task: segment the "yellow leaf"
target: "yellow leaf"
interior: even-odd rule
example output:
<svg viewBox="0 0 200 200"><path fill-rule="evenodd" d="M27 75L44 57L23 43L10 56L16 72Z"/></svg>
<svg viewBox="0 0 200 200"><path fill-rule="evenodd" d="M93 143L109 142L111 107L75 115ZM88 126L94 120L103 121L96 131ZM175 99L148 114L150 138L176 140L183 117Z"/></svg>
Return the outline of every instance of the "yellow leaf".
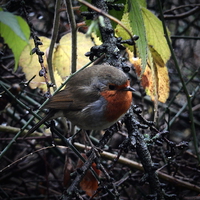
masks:
<svg viewBox="0 0 200 200"><path fill-rule="evenodd" d="M152 49L153 53L149 50L149 58L148 63L145 69L144 73L141 78L141 84L144 88L148 96L149 95L153 101L157 101L157 100L163 103L165 103L169 95L169 79L168 72L167 68L164 63L161 59L159 55L156 51ZM136 72L139 77L141 73L141 59L137 58L134 58L129 56L129 59L134 66ZM131 55L131 51L128 51L129 55Z"/></svg>
<svg viewBox="0 0 200 200"><path fill-rule="evenodd" d="M93 40L95 45L101 45L102 43L102 42L98 36L94 33L91 33L92 40Z"/></svg>
<svg viewBox="0 0 200 200"><path fill-rule="evenodd" d="M23 51L20 57L19 64L22 68L22 69L26 76L26 79L29 80L34 76L36 75L36 77L30 82L30 86L33 90L34 89L38 87L45 90L46 92L46 84L44 81L44 77L40 77L39 74L40 69L41 71L41 66L38 60L38 57L36 53L30 55L30 51L35 47L33 39L30 39L29 41L29 45L26 46ZM50 44L50 39L49 39L45 37L40 37L40 41L44 44L39 46L41 52L42 50L45 54L43 57L44 61L44 65L47 69L46 52Z"/></svg>
<svg viewBox="0 0 200 200"><path fill-rule="evenodd" d="M64 78L70 75L71 71L71 33L68 33L62 37L58 45L54 54L53 61L54 70L55 68L63 79ZM84 33L77 32L77 69L79 69L89 62L89 59L85 55L86 52L90 51L90 48L94 45L90 38L87 38Z"/></svg>
<svg viewBox="0 0 200 200"><path fill-rule="evenodd" d="M63 79L70 75L71 71L70 62L71 64L71 34L67 34L61 38L60 43L58 44L56 49L54 49L53 58L53 67L56 84L59 88L63 80ZM38 87L44 91L48 90L47 89L45 81L43 75L41 78L39 75L39 71L41 70L41 66L38 60L38 57L36 53L32 55L30 55L30 53L31 49L35 48L34 42L32 38L29 42L29 45L26 46L22 53L20 57L19 64L22 68L26 76L26 79L29 80L34 76L36 75L36 77L30 82L30 86L33 90L34 89ZM77 66L78 70L80 68L89 62L89 60L84 54L88 51L89 51L93 44L90 38L86 38L84 34L78 32L77 35L77 45L78 43L77 51L78 57ZM44 52L45 54L43 57L44 63L43 63L46 68L48 73L48 68L47 61L48 51L50 44L51 40L45 37L40 37L40 41L44 44L39 46L40 50ZM49 76L47 72L47 77L49 81Z"/></svg>
<svg viewBox="0 0 200 200"><path fill-rule="evenodd" d="M115 33L117 37L122 37L123 40L127 40L130 39L130 35L126 32L126 30L118 24L117 25L115 29ZM130 24L129 17L129 13L124 13L122 17L121 22L131 33L132 31ZM130 50L133 52L133 46L131 45L124 44L124 46L125 46ZM133 34L135 34L134 32Z"/></svg>

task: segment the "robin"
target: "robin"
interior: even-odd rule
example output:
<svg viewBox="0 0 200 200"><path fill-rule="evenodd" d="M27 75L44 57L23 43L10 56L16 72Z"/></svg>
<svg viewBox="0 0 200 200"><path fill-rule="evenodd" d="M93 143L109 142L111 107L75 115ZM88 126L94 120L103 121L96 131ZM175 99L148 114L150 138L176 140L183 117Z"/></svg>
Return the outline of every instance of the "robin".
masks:
<svg viewBox="0 0 200 200"><path fill-rule="evenodd" d="M118 69L112 66L104 65L94 65L81 71L73 76L67 83L66 87L54 96L51 97L45 107L46 108L50 109L48 114L31 129L28 131L27 135L34 131L47 120L64 116L65 117L80 128L86 130L101 130L109 127L119 120L122 116L126 113L130 106L132 101L132 92L134 89L130 87L130 82L128 78L125 73Z"/></svg>

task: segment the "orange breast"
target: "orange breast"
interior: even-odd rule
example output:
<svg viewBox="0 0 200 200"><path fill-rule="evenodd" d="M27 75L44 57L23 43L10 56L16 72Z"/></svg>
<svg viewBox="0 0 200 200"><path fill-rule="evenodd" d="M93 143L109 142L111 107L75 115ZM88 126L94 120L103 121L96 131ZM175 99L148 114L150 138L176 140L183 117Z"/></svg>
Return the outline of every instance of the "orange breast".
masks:
<svg viewBox="0 0 200 200"><path fill-rule="evenodd" d="M107 100L108 103L106 108L107 110L106 114L105 112L105 117L109 122L116 121L121 116L126 113L126 112L129 108L131 104L132 100L132 93L131 91L115 90L113 91L105 91L101 93L103 97Z"/></svg>

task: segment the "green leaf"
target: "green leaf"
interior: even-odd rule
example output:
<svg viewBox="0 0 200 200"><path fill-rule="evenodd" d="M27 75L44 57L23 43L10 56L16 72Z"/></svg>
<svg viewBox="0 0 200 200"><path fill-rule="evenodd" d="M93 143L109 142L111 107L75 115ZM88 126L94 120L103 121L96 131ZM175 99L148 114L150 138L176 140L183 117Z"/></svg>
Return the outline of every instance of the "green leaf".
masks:
<svg viewBox="0 0 200 200"><path fill-rule="evenodd" d="M140 36L139 37L139 38L136 42L140 57L142 61L142 68L141 75L142 75L145 69L147 62L147 57L148 57L147 53L148 47L146 35L146 31L145 28L142 14L140 6L138 3L138 1L133 0L129 0L129 16L130 24L133 34Z"/></svg>
<svg viewBox="0 0 200 200"><path fill-rule="evenodd" d="M118 24L116 27L115 32L118 37L122 37L123 41L124 40L130 39L130 35L126 32L126 30ZM122 16L121 23L129 30L131 31L129 32L133 32L131 30L129 18L129 13L124 13L123 18ZM133 53L133 46L128 45L124 45L127 46Z"/></svg>
<svg viewBox="0 0 200 200"><path fill-rule="evenodd" d="M137 0L138 3L141 7L145 7L146 9L147 5L146 0Z"/></svg>
<svg viewBox="0 0 200 200"><path fill-rule="evenodd" d="M145 8L142 8L142 13L145 24L148 43L148 44L153 47L163 60L165 64L169 59L171 54L165 37L164 34L162 23L153 13ZM152 48L149 49L152 50Z"/></svg>
<svg viewBox="0 0 200 200"><path fill-rule="evenodd" d="M127 3L128 0L118 0L117 3L113 2L110 3L110 6L114 5L113 6L113 7L110 11L109 9L109 14L114 17L121 21L122 18L125 11L125 10ZM111 22L113 29L115 29L117 25L117 23L111 20ZM116 7L119 6L119 10L114 9L115 5Z"/></svg>
<svg viewBox="0 0 200 200"><path fill-rule="evenodd" d="M14 55L15 59L15 70L16 70L21 53L24 48L28 43L28 42L30 35L30 30L28 24L25 22L26 21L19 16L16 16L11 13L2 11L0 11L0 35L4 38L5 44L6 42L11 49Z"/></svg>
<svg viewBox="0 0 200 200"><path fill-rule="evenodd" d="M102 40L99 28L99 23L101 23L102 22L102 18L98 18L93 20L89 19L88 20L86 16L85 18L85 22L88 27L88 29L86 35L87 36L91 36L92 34L96 35L102 42ZM90 13L88 11L88 7L83 4L81 4L80 9L81 13L82 12ZM91 0L87 0L87 2L91 4ZM100 21L101 19L101 22Z"/></svg>
<svg viewBox="0 0 200 200"><path fill-rule="evenodd" d="M86 5L82 4L81 3L80 10L82 12L84 12L89 13L88 8ZM91 19L87 19L87 17L83 17L85 18L86 25L89 26L92 20ZM91 4L91 0L87 0L87 2ZM83 14L83 16L84 16L84 15Z"/></svg>

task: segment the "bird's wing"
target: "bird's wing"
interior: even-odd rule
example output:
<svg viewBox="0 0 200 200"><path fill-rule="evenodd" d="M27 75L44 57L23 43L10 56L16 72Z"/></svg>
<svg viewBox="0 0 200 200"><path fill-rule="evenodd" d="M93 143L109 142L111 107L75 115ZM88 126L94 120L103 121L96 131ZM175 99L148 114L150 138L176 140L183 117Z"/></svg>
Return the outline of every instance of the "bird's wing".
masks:
<svg viewBox="0 0 200 200"><path fill-rule="evenodd" d="M67 95L65 90L63 90L61 91L54 96L50 98L50 99L46 105L45 104L45 108L49 108L58 109L66 110L70 108L70 107L73 103L73 99L71 95L70 94L69 92Z"/></svg>
<svg viewBox="0 0 200 200"><path fill-rule="evenodd" d="M76 111L84 109L87 105L91 103L96 101L99 97L99 94L93 92L89 90L84 90L84 88L83 88L76 90L75 87L73 88L76 92L67 89L67 88L61 91L54 96L50 98L49 102L45 105L45 108L49 108L65 110L72 111Z"/></svg>

